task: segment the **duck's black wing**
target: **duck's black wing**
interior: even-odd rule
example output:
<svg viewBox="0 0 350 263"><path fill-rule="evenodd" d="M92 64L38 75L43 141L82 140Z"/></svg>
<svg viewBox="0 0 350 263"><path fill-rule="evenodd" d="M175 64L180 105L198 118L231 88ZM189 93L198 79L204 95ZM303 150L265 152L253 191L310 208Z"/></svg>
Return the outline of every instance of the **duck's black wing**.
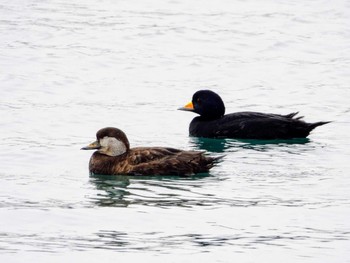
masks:
<svg viewBox="0 0 350 263"><path fill-rule="evenodd" d="M303 138L307 137L312 129L320 125L322 125L329 122L307 123L300 119L303 117L296 117L297 112L285 115L258 113L260 112L239 112L237 113L228 114L219 119L210 121L206 121L198 117L191 122L190 129L190 135L201 137L224 138L251 139L280 139Z"/></svg>

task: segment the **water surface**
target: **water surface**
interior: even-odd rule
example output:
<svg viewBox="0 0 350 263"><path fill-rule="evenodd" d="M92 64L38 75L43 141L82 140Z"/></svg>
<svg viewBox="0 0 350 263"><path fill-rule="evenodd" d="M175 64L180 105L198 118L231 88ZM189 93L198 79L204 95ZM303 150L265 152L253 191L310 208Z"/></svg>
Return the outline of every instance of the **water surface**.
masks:
<svg viewBox="0 0 350 263"><path fill-rule="evenodd" d="M350 7L348 1L269 1L171 1L86 1L79 3L63 0L47 1L3 1L0 5L0 92L0 134L2 150L0 154L0 257L2 262L45 262L80 261L89 262L119 260L161 262L187 262L195 260L205 262L350 262L350 191L350 149L349 28ZM81 147L94 140L96 131L104 126L115 126L125 131L132 146L167 146L185 149L205 150L214 155L224 155L223 161L207 173L189 178L165 177L89 176L87 167L91 152L79 151ZM305 140L283 141L217 140L188 137L188 124L195 115L175 110L187 103L195 90L209 88L218 92L225 100L227 112L252 110L285 114L297 111L308 121L334 121L330 124L318 128Z"/></svg>

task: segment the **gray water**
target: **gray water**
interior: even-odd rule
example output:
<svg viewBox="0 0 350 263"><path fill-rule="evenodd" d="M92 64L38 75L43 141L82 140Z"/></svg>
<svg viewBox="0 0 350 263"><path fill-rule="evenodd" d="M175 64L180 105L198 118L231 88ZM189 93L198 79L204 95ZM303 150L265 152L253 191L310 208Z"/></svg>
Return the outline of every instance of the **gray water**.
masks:
<svg viewBox="0 0 350 263"><path fill-rule="evenodd" d="M113 261L174 262L344 262L350 262L350 69L350 5L348 1L283 1L267 0L229 1L125 0L79 1L1 0L0 5L0 140L0 262L109 262ZM187 178L159 177L88 176L88 161L92 152L78 150L94 140L96 131L104 126L116 126L127 133L132 146L167 146L185 149L207 150L212 155L225 155L223 162L214 167L209 174ZM204 88L215 90L224 98L228 112L247 110L286 114L297 110L308 121L334 121L330 124L317 128L305 141L275 142L197 139L188 136L188 126L194 114L175 110L190 101L193 92Z"/></svg>

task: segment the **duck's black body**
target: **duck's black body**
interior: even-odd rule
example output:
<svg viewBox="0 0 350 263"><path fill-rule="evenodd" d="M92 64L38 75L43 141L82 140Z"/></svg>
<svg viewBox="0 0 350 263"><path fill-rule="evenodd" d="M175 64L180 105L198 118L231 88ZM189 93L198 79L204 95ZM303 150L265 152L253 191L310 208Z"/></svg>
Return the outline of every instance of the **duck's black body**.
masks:
<svg viewBox="0 0 350 263"><path fill-rule="evenodd" d="M296 113L285 115L267 114L256 112L236 112L238 113L227 114L218 119L210 120L206 120L199 116L194 118L190 124L189 131L190 135L198 137L217 138L257 139L262 139L266 140L271 139L281 139L304 138L308 136L311 130L318 126L326 123L327 122L307 123L297 118L293 118Z"/></svg>
<svg viewBox="0 0 350 263"><path fill-rule="evenodd" d="M240 112L224 115L225 109L224 104L220 97L214 92L207 90L202 90L195 93L191 102L179 110L193 111L201 115L194 118L190 124L189 131L190 135L198 137L217 138L257 139L269 140L272 139L282 139L303 138L307 137L312 130L318 126L328 123L324 122L308 123L300 119L303 117L295 117L297 113L293 113L286 115L270 114L255 112Z"/></svg>

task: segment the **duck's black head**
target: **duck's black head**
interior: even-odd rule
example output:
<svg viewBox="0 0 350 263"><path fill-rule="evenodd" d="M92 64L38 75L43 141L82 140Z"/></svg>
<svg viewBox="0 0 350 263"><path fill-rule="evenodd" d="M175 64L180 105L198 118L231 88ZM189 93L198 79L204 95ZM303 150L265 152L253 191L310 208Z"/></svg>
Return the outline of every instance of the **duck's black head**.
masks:
<svg viewBox="0 0 350 263"><path fill-rule="evenodd" d="M96 134L96 141L92 143L87 146L82 148L84 150L91 150L96 149L102 154L110 156L117 156L127 152L130 147L127 137L124 132L117 128L111 127L107 127L99 130Z"/></svg>
<svg viewBox="0 0 350 263"><path fill-rule="evenodd" d="M210 90L200 90L193 94L192 101L183 107L179 108L179 110L191 111L196 113L200 115L202 117L206 119L217 119L221 117L225 114L225 108L224 103L219 95L214 92Z"/></svg>

